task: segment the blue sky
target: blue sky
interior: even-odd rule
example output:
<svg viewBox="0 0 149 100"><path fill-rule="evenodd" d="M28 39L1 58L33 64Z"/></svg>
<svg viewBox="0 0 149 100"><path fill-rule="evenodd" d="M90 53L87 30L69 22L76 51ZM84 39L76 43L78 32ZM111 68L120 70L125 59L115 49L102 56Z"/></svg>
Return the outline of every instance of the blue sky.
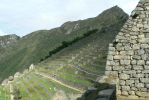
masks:
<svg viewBox="0 0 149 100"><path fill-rule="evenodd" d="M111 7L117 5L123 9L123 10L129 14L134 9L137 4L139 0L0 0L0 35L11 34L16 34L20 36L23 36L31 32L42 29L50 29L56 27L58 27L63 23L67 21L72 21L81 19L85 19L90 17L94 17L101 13L102 11Z"/></svg>

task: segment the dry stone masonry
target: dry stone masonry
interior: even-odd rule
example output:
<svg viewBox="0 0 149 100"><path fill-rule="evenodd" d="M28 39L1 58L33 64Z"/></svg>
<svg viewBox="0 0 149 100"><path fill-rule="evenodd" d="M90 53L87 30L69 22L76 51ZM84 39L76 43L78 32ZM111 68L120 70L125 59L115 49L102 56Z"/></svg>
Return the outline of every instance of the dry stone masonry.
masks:
<svg viewBox="0 0 149 100"><path fill-rule="evenodd" d="M149 0L140 0L136 8L132 13L128 20L123 27L116 37L116 38L113 43L109 45L109 50L107 59L106 72L106 76L113 77L115 77L116 81L117 91L117 95L132 97L141 98L149 98Z"/></svg>

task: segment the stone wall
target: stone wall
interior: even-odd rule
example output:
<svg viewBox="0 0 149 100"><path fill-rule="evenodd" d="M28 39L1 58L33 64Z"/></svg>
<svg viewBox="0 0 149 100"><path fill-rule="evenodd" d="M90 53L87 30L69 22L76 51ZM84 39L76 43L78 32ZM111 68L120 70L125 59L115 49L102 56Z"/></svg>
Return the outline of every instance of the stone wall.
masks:
<svg viewBox="0 0 149 100"><path fill-rule="evenodd" d="M142 98L149 98L149 0L140 0L136 8L132 13L128 20L123 27L116 37L113 43L109 45L109 50L107 60L106 70L105 74L110 77L114 77L117 79L115 80L117 87L117 95L121 95L130 97L132 96Z"/></svg>

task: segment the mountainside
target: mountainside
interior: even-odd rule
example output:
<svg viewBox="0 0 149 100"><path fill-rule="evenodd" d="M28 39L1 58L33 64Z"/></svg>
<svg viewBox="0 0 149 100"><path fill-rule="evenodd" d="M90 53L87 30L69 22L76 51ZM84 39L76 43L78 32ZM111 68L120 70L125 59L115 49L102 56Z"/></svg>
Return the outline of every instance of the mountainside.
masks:
<svg viewBox="0 0 149 100"><path fill-rule="evenodd" d="M24 69L29 67L32 63L36 64L44 60L45 60L52 55L52 54L57 52L64 48L65 48L65 43L66 43L73 42L71 43L72 45L74 40L84 39L83 38L87 32L95 30L98 30L98 35L99 39L104 40L108 40L110 41L105 41L105 43L100 43L101 46L106 46L114 37L116 33L117 33L128 17L128 15L122 11L123 10L116 6L105 11L101 14L94 18L90 18L90 19L76 21L72 22L68 22L57 28L49 30L42 30L34 32L18 40L18 42L11 47L12 48L8 47L4 50L8 52L6 54L4 51L3 56L0 56L0 71L1 69L0 76L0 81L1 81L11 75L12 75L18 71L22 71ZM79 45L84 46L82 45L87 46L85 45L80 43ZM109 32L106 36L106 34L107 30ZM111 25L113 27L110 29ZM89 34L89 36L92 36L92 35ZM97 37L94 37L93 39ZM56 49L59 48L59 50ZM109 36L107 37L108 34ZM67 44L66 47L68 46ZM56 52L54 51L57 50Z"/></svg>
<svg viewBox="0 0 149 100"><path fill-rule="evenodd" d="M88 88L93 86L97 77L99 77L104 73L107 53L108 48L108 44L112 41L119 31L129 16L121 9L116 6L105 11L96 17L84 20L81 20L72 22L68 22L64 23L61 27L50 30L42 30L34 32L28 35L21 38L11 46L5 47L5 51L0 57L0 82L4 79L9 77L9 80L11 80L11 85L6 85L5 88L0 86L0 98L6 98L6 100L10 100L10 94L17 95L20 100L74 100L78 97ZM31 69L27 70L27 68L32 64L30 68L35 67L35 69ZM15 75L14 80L8 76ZM3 83L8 82L7 78ZM10 89L14 89L12 93ZM21 72L22 74L18 73Z"/></svg>

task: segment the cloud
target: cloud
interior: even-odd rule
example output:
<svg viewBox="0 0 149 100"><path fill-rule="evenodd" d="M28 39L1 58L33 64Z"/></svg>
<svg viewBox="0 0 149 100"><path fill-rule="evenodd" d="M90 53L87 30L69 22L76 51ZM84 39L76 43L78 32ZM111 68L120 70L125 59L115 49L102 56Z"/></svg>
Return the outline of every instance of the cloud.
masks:
<svg viewBox="0 0 149 100"><path fill-rule="evenodd" d="M134 9L136 5L139 0L22 0L1 0L0 7L0 29L10 34L13 33L21 36L37 30L44 29L49 29L60 26L63 23L67 21L72 21L81 19L85 19L90 17L94 17L96 16L104 10L113 6L117 5L124 9L124 11L125 11L130 14L130 12Z"/></svg>

